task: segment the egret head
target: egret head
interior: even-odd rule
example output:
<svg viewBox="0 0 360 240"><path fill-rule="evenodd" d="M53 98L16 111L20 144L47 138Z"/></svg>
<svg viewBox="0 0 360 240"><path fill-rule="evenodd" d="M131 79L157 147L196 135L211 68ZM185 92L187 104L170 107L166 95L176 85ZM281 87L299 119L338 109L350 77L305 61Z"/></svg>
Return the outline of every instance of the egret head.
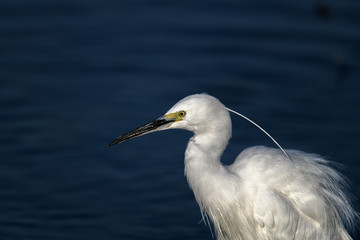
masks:
<svg viewBox="0 0 360 240"><path fill-rule="evenodd" d="M191 131L197 134L201 134L208 133L212 131L221 131L228 139L231 134L231 122L229 113L223 104L215 98L206 94L195 94L184 98L178 102L169 110L165 114L159 118L117 138L108 144L111 146L132 138L156 131L171 129L183 129Z"/></svg>

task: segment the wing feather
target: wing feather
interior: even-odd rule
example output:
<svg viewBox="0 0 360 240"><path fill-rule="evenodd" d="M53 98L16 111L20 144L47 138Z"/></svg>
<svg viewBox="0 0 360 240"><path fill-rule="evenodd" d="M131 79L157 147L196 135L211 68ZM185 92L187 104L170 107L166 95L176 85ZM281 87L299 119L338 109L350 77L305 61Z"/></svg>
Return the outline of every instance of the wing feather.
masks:
<svg viewBox="0 0 360 240"><path fill-rule="evenodd" d="M268 239L340 239L347 240L352 239L344 228L353 226L353 221L357 216L349 201L349 196L346 191L346 180L341 174L329 166L330 163L317 155L291 150L287 150L294 162L290 161L279 150L265 147L253 147L243 151L228 169L242 178L243 182L243 189L241 194L248 194L246 199L252 207L252 214L258 225L258 231Z"/></svg>

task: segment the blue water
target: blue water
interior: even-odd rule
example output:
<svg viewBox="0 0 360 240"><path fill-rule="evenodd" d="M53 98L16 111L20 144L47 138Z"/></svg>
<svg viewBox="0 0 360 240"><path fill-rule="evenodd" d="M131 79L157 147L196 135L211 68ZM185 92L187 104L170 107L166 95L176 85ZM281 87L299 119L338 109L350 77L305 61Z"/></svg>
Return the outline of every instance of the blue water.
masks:
<svg viewBox="0 0 360 240"><path fill-rule="evenodd" d="M119 135L160 116L177 101L190 94L206 92L217 97L226 105L241 112L256 121L273 135L284 147L319 153L334 161L345 165L342 171L351 181L351 191L355 197L360 198L360 165L358 152L360 145L360 3L356 0L332 1L293 1L187 0L175 1L145 0L99 1L41 0L25 1L1 0L0 5L0 191L0 240L41 239L93 240L105 239L212 239L210 231L202 222L198 207L183 175L183 155L190 133L175 130L144 136L111 148L106 144ZM240 118L233 117L233 137L223 159L223 163L230 163L242 149L255 145L275 146L264 134ZM359 201L355 201L355 207L360 210Z"/></svg>

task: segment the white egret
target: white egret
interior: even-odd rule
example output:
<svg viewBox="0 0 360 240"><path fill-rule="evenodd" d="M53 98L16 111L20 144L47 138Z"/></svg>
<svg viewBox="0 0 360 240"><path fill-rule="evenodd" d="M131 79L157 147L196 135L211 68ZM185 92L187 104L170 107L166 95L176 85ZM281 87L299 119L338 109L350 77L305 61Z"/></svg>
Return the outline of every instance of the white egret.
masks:
<svg viewBox="0 0 360 240"><path fill-rule="evenodd" d="M229 166L222 165L220 161L221 156L231 136L231 121L228 109L220 101L213 97L205 94L195 94L187 97L179 101L163 116L120 137L108 144L110 146L150 132L169 129L184 129L194 132L193 137L189 140L185 154L185 175L199 205L204 219L212 221L216 233L217 239L226 240L281 240L289 239L304 240L347 240L352 239L345 229L353 227L357 214L352 207L346 190L347 186L345 178L335 170L329 166L329 162L317 155L294 150L286 150L288 156L279 150L262 146L251 147L246 149L238 155L233 164Z"/></svg>

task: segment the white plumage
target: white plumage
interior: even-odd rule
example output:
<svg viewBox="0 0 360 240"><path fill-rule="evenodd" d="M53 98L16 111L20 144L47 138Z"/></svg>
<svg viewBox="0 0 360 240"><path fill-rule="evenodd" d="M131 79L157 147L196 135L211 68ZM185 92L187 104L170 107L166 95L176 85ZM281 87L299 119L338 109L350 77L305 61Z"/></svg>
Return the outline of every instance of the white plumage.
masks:
<svg viewBox="0 0 360 240"><path fill-rule="evenodd" d="M108 145L113 145L131 138L155 131L176 128L185 129L193 132L194 136L189 141L185 154L185 173L189 184L201 209L204 218L212 221L218 240L285 240L289 239L304 240L347 240L351 239L345 228L352 228L357 214L352 208L346 190L347 185L344 177L330 166L329 162L317 155L294 150L287 150L291 160L281 150L260 146L248 148L242 151L231 166L223 166L220 161L221 156L231 136L231 122L228 110L214 97L204 94L197 94L186 97L173 106L164 116L150 123L136 129L114 140Z"/></svg>

